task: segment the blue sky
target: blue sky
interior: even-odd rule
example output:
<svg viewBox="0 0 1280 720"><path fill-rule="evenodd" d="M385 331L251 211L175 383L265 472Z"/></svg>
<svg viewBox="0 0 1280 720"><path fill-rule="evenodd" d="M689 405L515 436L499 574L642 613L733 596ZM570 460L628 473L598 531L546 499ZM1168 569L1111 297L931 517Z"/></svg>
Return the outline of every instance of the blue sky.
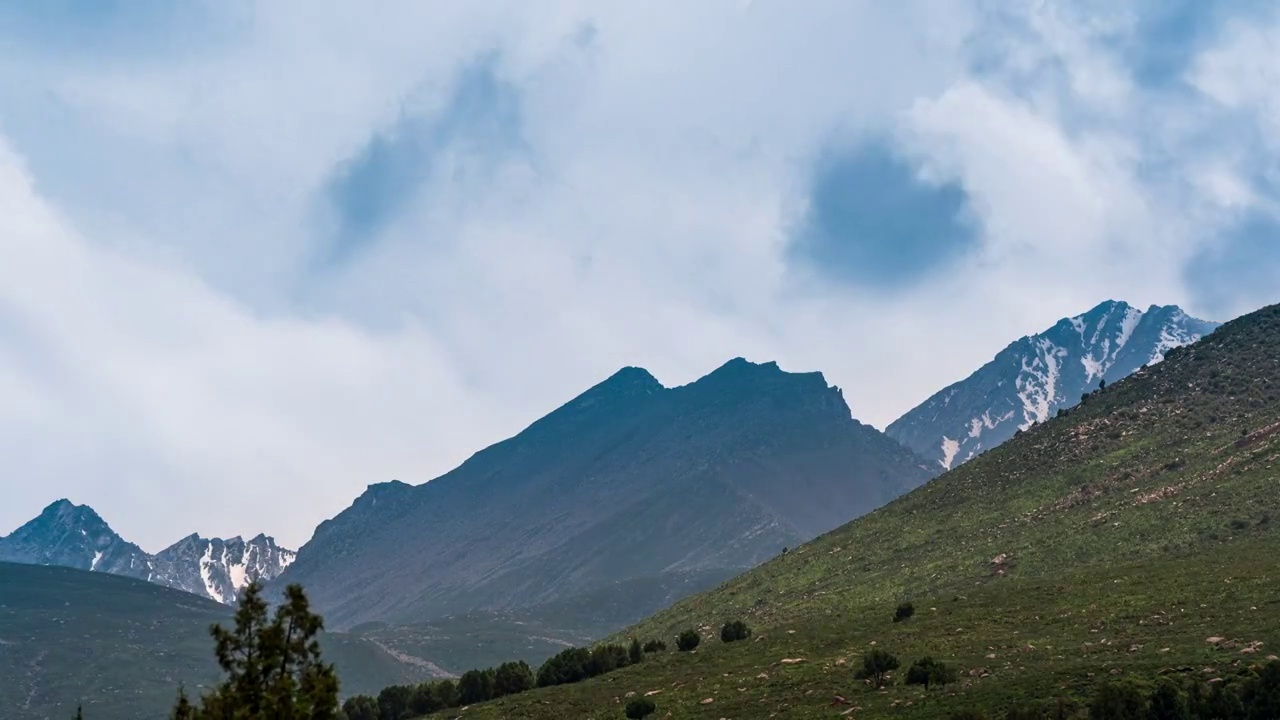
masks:
<svg viewBox="0 0 1280 720"><path fill-rule="evenodd" d="M1200 317L1223 320L1279 299L1280 256L1280 16L1270 3L934 0L708 0L704 2L382 2L127 2L55 1L0 6L0 412L0 457L7 465L0 533L62 495L91 505L151 551L184 536L270 533L295 546L373 481L430 479L624 365L644 365L668 385L688 382L734 356L777 361L788 370L823 370L861 419L880 426L978 366L1011 340L1114 297L1137 304L1178 303Z"/></svg>

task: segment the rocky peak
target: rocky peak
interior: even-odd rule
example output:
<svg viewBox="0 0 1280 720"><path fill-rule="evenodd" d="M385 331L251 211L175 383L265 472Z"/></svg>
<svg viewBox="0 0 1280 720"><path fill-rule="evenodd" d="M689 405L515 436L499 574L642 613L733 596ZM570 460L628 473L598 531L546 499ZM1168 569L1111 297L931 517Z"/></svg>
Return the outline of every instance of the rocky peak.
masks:
<svg viewBox="0 0 1280 720"><path fill-rule="evenodd" d="M886 431L893 438L946 470L1002 443L1019 430L1051 418L1060 410L1075 405L1083 394L1097 388L1101 382L1117 383L1143 366L1161 362L1169 349L1186 345L1213 331L1218 324L1191 318L1177 306L1153 306L1144 312L1123 301L1108 300L1077 316L1063 318L1042 333L1018 339L966 379L949 386L891 424Z"/></svg>

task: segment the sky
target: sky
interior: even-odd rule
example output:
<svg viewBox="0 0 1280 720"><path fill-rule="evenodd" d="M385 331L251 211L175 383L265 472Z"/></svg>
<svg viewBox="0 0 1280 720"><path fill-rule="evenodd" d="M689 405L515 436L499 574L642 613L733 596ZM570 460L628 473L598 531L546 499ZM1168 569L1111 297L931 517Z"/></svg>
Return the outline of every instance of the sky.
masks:
<svg viewBox="0 0 1280 720"><path fill-rule="evenodd" d="M880 427L978 367L1011 341L1114 297L1137 305L1178 304L1200 318L1223 320L1280 300L1280 15L1274 3L1185 0L752 0L272 1L51 0L0 4L0 530L7 533L60 497L92 505L124 537L153 552L195 531L205 536L269 534L295 548L375 481L427 482L628 364L647 368L667 386L688 383L736 356L827 375L859 419Z"/></svg>

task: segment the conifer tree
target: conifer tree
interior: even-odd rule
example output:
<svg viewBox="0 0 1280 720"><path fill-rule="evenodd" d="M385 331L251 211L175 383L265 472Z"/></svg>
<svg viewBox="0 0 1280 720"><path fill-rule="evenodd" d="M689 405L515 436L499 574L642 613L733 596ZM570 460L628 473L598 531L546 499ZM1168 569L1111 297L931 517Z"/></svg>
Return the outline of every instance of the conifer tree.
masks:
<svg viewBox="0 0 1280 720"><path fill-rule="evenodd" d="M261 586L255 582L245 588L234 618L234 628L230 630L215 624L211 629L217 660L226 677L211 693L202 698L199 709L192 707L182 691L171 715L177 720L233 720L267 718L274 720L333 720L338 714L338 681L332 666L323 662L317 636L323 628L322 618L310 611L308 601L300 586L291 584L284 593L284 602L269 620L267 603L261 596Z"/></svg>

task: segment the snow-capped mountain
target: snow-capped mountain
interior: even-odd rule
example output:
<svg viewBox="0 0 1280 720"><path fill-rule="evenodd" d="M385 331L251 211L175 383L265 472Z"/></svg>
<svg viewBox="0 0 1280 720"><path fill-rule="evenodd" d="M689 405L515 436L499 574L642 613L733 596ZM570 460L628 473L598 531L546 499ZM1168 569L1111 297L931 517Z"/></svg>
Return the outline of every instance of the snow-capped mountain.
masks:
<svg viewBox="0 0 1280 720"><path fill-rule="evenodd" d="M254 580L268 581L279 575L293 560L295 552L279 547L271 537L260 535L246 542L239 537L228 539L205 539L192 535L153 555L122 539L92 508L61 499L46 507L39 516L0 540L0 562L52 565L127 576L186 591L225 603L234 603L240 590Z"/></svg>
<svg viewBox="0 0 1280 720"><path fill-rule="evenodd" d="M150 557L136 545L125 541L90 507L75 505L64 499L48 505L38 516L9 535L0 538L0 561L61 566L109 573L145 579L150 570Z"/></svg>
<svg viewBox="0 0 1280 720"><path fill-rule="evenodd" d="M1152 306L1145 312L1123 302L1108 301L1081 315L1063 319L1043 333L1016 340L971 376L944 389L888 426L886 434L946 470L1006 441L1019 430L1049 419L1060 409L1077 405L1082 395L1098 387L1101 382L1112 383L1130 375L1144 365L1159 363L1170 349L1195 342L1220 324L1192 318L1176 306Z"/></svg>
<svg viewBox="0 0 1280 720"><path fill-rule="evenodd" d="M252 580L273 580L294 560L295 552L278 547L273 538L260 534L247 542L239 537L228 539L205 539L193 534L156 554L152 560L154 571L152 581L199 595L204 595L227 604L234 603L240 591Z"/></svg>

